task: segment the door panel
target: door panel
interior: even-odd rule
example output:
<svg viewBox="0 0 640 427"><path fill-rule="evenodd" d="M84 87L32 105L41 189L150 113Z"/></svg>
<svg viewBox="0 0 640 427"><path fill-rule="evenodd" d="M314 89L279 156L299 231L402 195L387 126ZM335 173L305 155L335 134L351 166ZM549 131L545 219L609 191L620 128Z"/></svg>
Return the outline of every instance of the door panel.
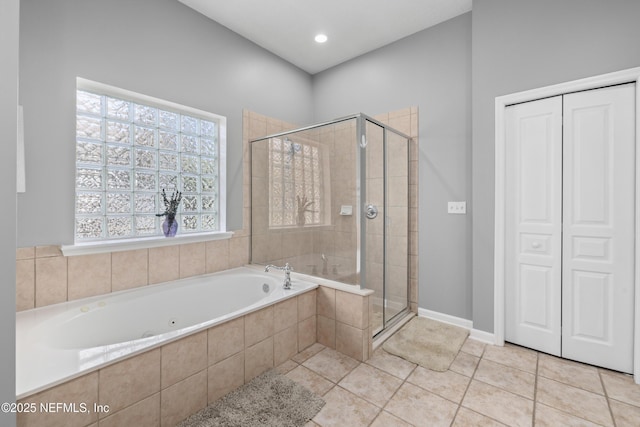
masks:
<svg viewBox="0 0 640 427"><path fill-rule="evenodd" d="M561 162L562 134L562 97L556 97L507 107L506 154L508 188L506 198L506 283L505 291L506 313L505 337L507 341L533 348L555 355L560 355L561 347L561 200L562 166Z"/></svg>
<svg viewBox="0 0 640 427"><path fill-rule="evenodd" d="M385 323L386 294L385 277L385 238L384 234L385 218L384 151L384 128L367 120L365 126L367 145L363 151L366 163L365 169L365 189L363 209L365 209L365 205L372 205L377 211L377 215L371 217L363 216L365 243L366 281L367 288L375 292L370 296L373 300L372 311L373 318L371 322L374 335L384 329Z"/></svg>
<svg viewBox="0 0 640 427"><path fill-rule="evenodd" d="M590 260L611 261L611 239L607 238L580 236L571 236L572 246L572 258L577 261L579 260L588 261Z"/></svg>
<svg viewBox="0 0 640 427"><path fill-rule="evenodd" d="M518 305L519 303L519 323L528 327L545 330L552 323L551 318L551 313L547 308L553 306L551 299L553 295L553 269L548 267L521 264L519 277L520 283Z"/></svg>
<svg viewBox="0 0 640 427"><path fill-rule="evenodd" d="M409 263L408 226L409 198L408 194L409 182L409 161L408 140L387 128L385 132L386 140L385 159L386 181L385 185L386 203L385 210L387 214L385 220L385 253L386 267L384 285L385 283L385 328L400 313L404 312L408 307L408 271Z"/></svg>
<svg viewBox="0 0 640 427"><path fill-rule="evenodd" d="M379 333L408 309L408 299L409 247L408 243L409 187L409 150L408 139L372 121L365 120L366 146L363 150L366 162L364 179L365 185L365 205L372 205L378 213L364 216L364 231L366 239L365 251L367 288L374 290L370 323L373 329L373 335Z"/></svg>
<svg viewBox="0 0 640 427"><path fill-rule="evenodd" d="M633 372L633 354L635 178L635 85L626 85L564 95L563 165L564 169L563 192L563 307L562 356L568 358L625 372Z"/></svg>
<svg viewBox="0 0 640 427"><path fill-rule="evenodd" d="M583 341L608 345L612 345L612 330L614 309L611 296L612 290L610 274L597 273L585 271L572 271L573 294L571 302L573 315L572 321L573 325L572 336Z"/></svg>

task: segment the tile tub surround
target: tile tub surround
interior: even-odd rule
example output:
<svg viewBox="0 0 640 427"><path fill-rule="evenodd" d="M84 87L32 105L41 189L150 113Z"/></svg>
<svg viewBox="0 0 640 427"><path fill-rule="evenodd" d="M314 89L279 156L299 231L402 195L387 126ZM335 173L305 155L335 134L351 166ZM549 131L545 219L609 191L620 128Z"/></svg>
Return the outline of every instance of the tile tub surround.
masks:
<svg viewBox="0 0 640 427"><path fill-rule="evenodd" d="M16 252L16 311L20 311L87 297L106 294L118 291L226 270L248 264L249 260L249 237L242 231L237 233L230 239L184 244L162 247L96 254L64 257L58 245L19 248Z"/></svg>
<svg viewBox="0 0 640 427"><path fill-rule="evenodd" d="M248 171L250 167L248 142L244 144L243 159L244 176L243 181L243 229L233 231L233 237L229 239L125 251L64 257L59 245L48 245L18 248L16 252L16 311L25 310L91 296L97 295L209 273L213 273L249 264L250 196L249 188L250 182Z"/></svg>
<svg viewBox="0 0 640 427"><path fill-rule="evenodd" d="M23 399L22 403L59 402L83 402L92 408L94 403L111 407L109 413L77 414L19 414L19 426L93 426L98 419L101 426L141 425L166 426L172 425L274 366L280 366L314 353L314 349L326 347L316 342L327 342L327 347L345 360L365 361L371 357L370 298L372 290L361 290L357 287L326 281L316 289L266 308L111 365ZM309 276L294 274L293 279L310 280Z"/></svg>
<svg viewBox="0 0 640 427"><path fill-rule="evenodd" d="M297 280L289 290L283 289L281 275L266 273L262 269L245 266L221 272L67 302L16 313L16 397L19 399L152 348L160 346L241 316L251 313L306 292L318 285Z"/></svg>
<svg viewBox="0 0 640 427"><path fill-rule="evenodd" d="M359 361L366 361L372 353L372 308L373 290L363 290L359 293L354 293L348 285L332 287L324 285L320 285L317 290L317 339L319 343Z"/></svg>
<svg viewBox="0 0 640 427"><path fill-rule="evenodd" d="M22 413L18 415L18 426L93 426L98 420L101 426L142 425L171 426L269 369L283 363L316 342L316 288L298 296L134 356L20 400L21 403L61 402L87 405L90 411L82 413ZM94 404L110 407L108 412L93 412Z"/></svg>

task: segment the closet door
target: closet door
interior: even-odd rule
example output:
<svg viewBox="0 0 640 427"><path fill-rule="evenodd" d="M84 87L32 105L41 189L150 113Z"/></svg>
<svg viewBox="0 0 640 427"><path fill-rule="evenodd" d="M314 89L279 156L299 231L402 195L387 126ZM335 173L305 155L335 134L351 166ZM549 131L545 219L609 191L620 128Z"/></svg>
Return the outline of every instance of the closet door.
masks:
<svg viewBox="0 0 640 427"><path fill-rule="evenodd" d="M562 329L562 357L630 373L633 369L634 272L635 196L635 87L631 84L564 95L563 170L563 222Z"/></svg>
<svg viewBox="0 0 640 427"><path fill-rule="evenodd" d="M561 266L562 162L562 96L510 106L506 110L506 178L507 182L506 209L505 312L506 316L505 337L507 341L559 356L561 352Z"/></svg>

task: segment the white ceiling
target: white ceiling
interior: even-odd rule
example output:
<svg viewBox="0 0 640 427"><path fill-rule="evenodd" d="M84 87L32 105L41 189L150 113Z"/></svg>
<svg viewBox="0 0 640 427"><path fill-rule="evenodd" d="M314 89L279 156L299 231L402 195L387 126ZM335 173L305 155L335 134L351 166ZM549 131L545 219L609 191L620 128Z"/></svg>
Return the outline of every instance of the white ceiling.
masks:
<svg viewBox="0 0 640 427"><path fill-rule="evenodd" d="M179 1L311 74L317 73L348 60L471 10L473 0L254 0L179 0ZM317 33L325 33L329 39L325 44L317 44L313 39Z"/></svg>

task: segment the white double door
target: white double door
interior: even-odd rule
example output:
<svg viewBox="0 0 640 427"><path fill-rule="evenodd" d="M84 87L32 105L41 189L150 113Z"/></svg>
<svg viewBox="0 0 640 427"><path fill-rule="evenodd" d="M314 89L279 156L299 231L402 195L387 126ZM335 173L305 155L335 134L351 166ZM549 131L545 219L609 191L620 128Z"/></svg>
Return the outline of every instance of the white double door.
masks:
<svg viewBox="0 0 640 427"><path fill-rule="evenodd" d="M507 341L566 358L629 373L633 371L635 189L635 86L628 84L558 96L511 106L506 109L507 162L505 300L505 337Z"/></svg>

